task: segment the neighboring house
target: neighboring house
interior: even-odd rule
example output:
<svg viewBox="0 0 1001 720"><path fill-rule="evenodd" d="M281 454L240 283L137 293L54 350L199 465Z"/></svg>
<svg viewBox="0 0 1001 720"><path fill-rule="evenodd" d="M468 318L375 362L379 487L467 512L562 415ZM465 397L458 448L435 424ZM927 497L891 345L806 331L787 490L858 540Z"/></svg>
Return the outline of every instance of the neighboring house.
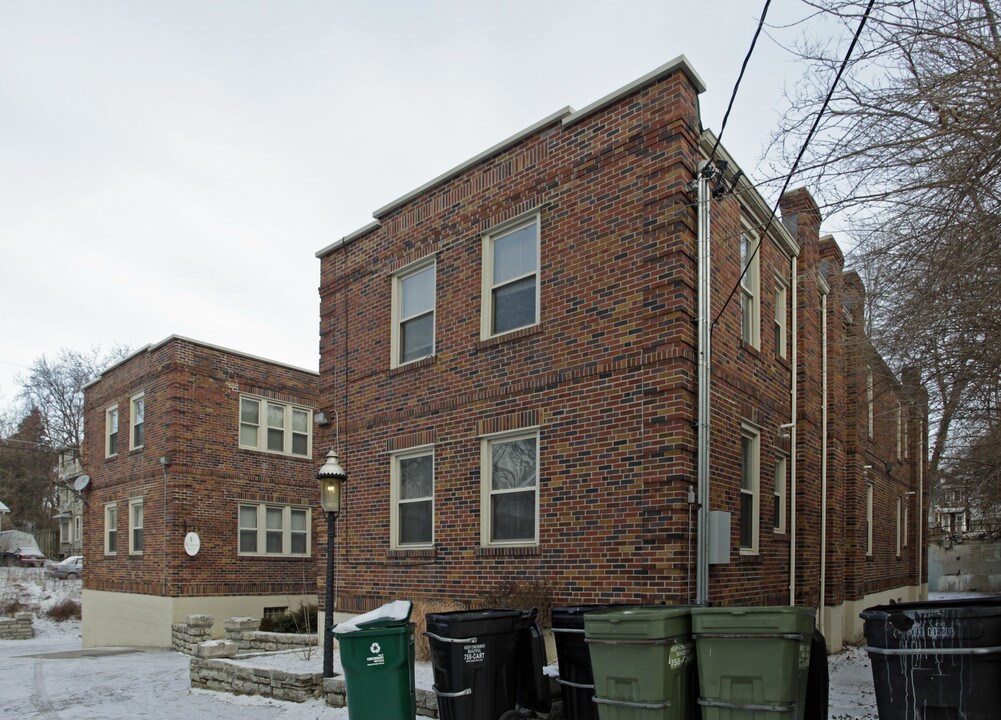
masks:
<svg viewBox="0 0 1001 720"><path fill-rule="evenodd" d="M189 614L207 613L216 616L215 636L221 636L223 622L230 616L257 616L315 601L316 566L314 561L312 525L318 502L312 419L316 395L317 373L175 336L146 347L113 366L85 387L85 436L82 466L91 479L84 492L85 508L83 620L83 646L108 645L171 646L171 625Z"/></svg>
<svg viewBox="0 0 1001 720"><path fill-rule="evenodd" d="M84 475L78 447L66 447L58 449L57 482L56 488L57 498L57 513L55 517L59 521L58 534L58 556L62 558L82 554L83 520L83 503L81 491L77 489L78 480Z"/></svg>
<svg viewBox="0 0 1001 720"><path fill-rule="evenodd" d="M540 581L557 604L692 602L697 586L698 224L693 178L715 141L701 126L697 99L704 86L686 59L680 58L582 110L563 109L375 212L375 222L321 250L321 361L319 409L340 419L322 432L321 448L338 445L348 477L338 531L335 584L339 612L360 612L396 597L454 599L473 604L508 580ZM737 164L720 148L729 165L711 208L712 353L708 507L712 514L708 598L717 605L822 605L821 623L834 648L861 635L858 611L868 603L917 597L924 593L917 511L924 496L915 462L926 428L920 388L907 388L889 375L873 376L869 406L854 399L866 359L883 370L864 335L857 289L834 240L820 237L820 210L804 189L782 198L782 220L765 229L771 208L745 179L733 180ZM858 438L860 412L873 426Z"/></svg>
<svg viewBox="0 0 1001 720"><path fill-rule="evenodd" d="M3 528L3 516L10 513L10 509L2 502L0 502L0 532Z"/></svg>

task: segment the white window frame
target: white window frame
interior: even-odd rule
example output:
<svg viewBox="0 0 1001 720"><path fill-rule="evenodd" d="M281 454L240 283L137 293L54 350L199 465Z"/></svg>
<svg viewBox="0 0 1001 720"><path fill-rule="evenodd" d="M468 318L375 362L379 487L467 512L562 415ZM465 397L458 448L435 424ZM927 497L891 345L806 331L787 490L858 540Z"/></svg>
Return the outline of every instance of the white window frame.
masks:
<svg viewBox="0 0 1001 720"><path fill-rule="evenodd" d="M129 435L130 451L143 448L145 441L145 406L144 391L135 395L130 398L130 430ZM143 434L143 442L136 444L136 430L138 426L142 426L141 431ZM143 410L141 422L137 422L137 409L140 403L142 403Z"/></svg>
<svg viewBox="0 0 1001 720"><path fill-rule="evenodd" d="M129 500L129 555L142 555L144 544L143 530L144 524L144 503L143 498L133 498ZM141 516L138 523L136 520L137 511ZM137 530L139 532L138 543L136 534ZM139 549L135 549L138 544Z"/></svg>
<svg viewBox="0 0 1001 720"><path fill-rule="evenodd" d="M739 269L743 273L739 285L741 299L740 306L741 319L740 330L742 341L756 349L760 349L760 251L758 247L762 240L745 225L741 230L738 246L740 252ZM746 273L743 272L745 264L749 264Z"/></svg>
<svg viewBox="0 0 1001 720"><path fill-rule="evenodd" d="M873 557L873 515L874 493L874 485L869 481L866 488L866 557Z"/></svg>
<svg viewBox="0 0 1001 720"><path fill-rule="evenodd" d="M483 235L481 306L481 341L527 328L537 326L541 320L541 214L533 211L530 215L518 217L499 225ZM512 278L495 287L493 283L494 259L493 247L496 241L532 225L536 227L535 238L535 269L533 273L526 273L516 278ZM501 332L494 332L493 325L494 303L493 297L495 289L527 278L535 275L535 309L533 322Z"/></svg>
<svg viewBox="0 0 1001 720"><path fill-rule="evenodd" d="M778 357L785 359L788 354L787 318L788 284L784 278L780 276L776 276L776 286L774 315L776 338L777 351Z"/></svg>
<svg viewBox="0 0 1001 720"><path fill-rule="evenodd" d="M311 508L301 505L240 500L237 504L237 540L236 547L238 556L251 557L310 557L312 527ZM268 509L281 511L281 528L269 530L274 533L281 532L281 552L267 552L267 540L269 531L267 524L267 513ZM250 529L256 533L255 551L242 551L241 533ZM255 510L256 528L242 526L242 508L251 508ZM305 513L305 531L292 530L292 516L293 512ZM305 534L305 552L292 552L292 536Z"/></svg>
<svg viewBox="0 0 1001 720"><path fill-rule="evenodd" d="M904 443L904 433L903 410L900 406L900 399L897 399L897 460L900 460L901 454L901 449Z"/></svg>
<svg viewBox="0 0 1001 720"><path fill-rule="evenodd" d="M741 442L738 448L740 473L739 477L738 528L738 543L741 555L757 555L759 550L760 510L760 428L747 422L741 422ZM748 546L744 544L743 529L743 500L746 495L751 497L751 542ZM744 441L748 442L750 466L745 468ZM745 478L749 487L745 488Z"/></svg>
<svg viewBox="0 0 1001 720"><path fill-rule="evenodd" d="M778 515L773 522L773 529L776 534L784 534L786 530L787 498L788 478L788 456L781 454L776 457L775 470L775 484L774 493L778 506Z"/></svg>
<svg viewBox="0 0 1001 720"><path fill-rule="evenodd" d="M61 518L59 525L60 544L72 545L73 542L72 527L72 517L68 518Z"/></svg>
<svg viewBox="0 0 1001 720"><path fill-rule="evenodd" d="M434 547L435 535L435 458L434 447L429 445L398 452L391 455L391 516L390 520L391 536L391 548L396 549L425 548ZM400 525L399 516L400 504L410 503L431 502L431 530L429 542L411 543L405 543L400 540ZM431 457L432 484L430 496L418 498L401 499L400 485L402 477L401 472L401 462L410 459L415 459L421 457Z"/></svg>
<svg viewBox="0 0 1001 720"><path fill-rule="evenodd" d="M310 408L292 403L280 402L253 395L241 394L238 405L238 444L240 448L300 458L312 458L313 422L313 412ZM269 407L278 407L283 409L283 451L268 449L268 411ZM257 403L258 412L256 424L245 422L243 418L243 402ZM306 433L294 430L294 416L297 411L306 415ZM297 453L292 451L294 446L294 436L301 436L306 435L306 453ZM254 444L245 444L243 436L243 427L254 427L256 440Z"/></svg>
<svg viewBox="0 0 1001 720"><path fill-rule="evenodd" d="M402 269L393 274L391 298L392 306L391 367L396 368L434 356L436 347L437 291L437 274L436 259L433 255L430 259L425 258ZM428 270L431 270L433 289L432 304L430 309L410 317L403 317L403 285L408 279ZM401 356L403 348L403 324L423 316L431 314L431 352L424 356L403 360Z"/></svg>
<svg viewBox="0 0 1001 720"><path fill-rule="evenodd" d="M118 539L118 502L113 502L105 504L104 513L104 555L117 555ZM114 543L111 542L112 532L114 535ZM114 548L112 550L112 544L114 544Z"/></svg>
<svg viewBox="0 0 1001 720"><path fill-rule="evenodd" d="M867 414L867 433L869 438L873 438L874 434L874 384L873 371L871 365L867 365L866 370L866 392Z"/></svg>
<svg viewBox="0 0 1001 720"><path fill-rule="evenodd" d="M488 435L481 437L481 546L486 547L534 547L539 545L540 532L541 454L540 434L538 426ZM525 488L495 491L492 487L493 445L530 439L535 442L536 458L534 494L535 493L533 537L510 540L493 540L492 516L493 496L501 494L529 491Z"/></svg>
<svg viewBox="0 0 1001 720"><path fill-rule="evenodd" d="M118 410L118 405L114 404L106 409L105 414L105 458L115 457L121 444L120 441L120 418ZM112 438L114 438L114 448L112 448Z"/></svg>

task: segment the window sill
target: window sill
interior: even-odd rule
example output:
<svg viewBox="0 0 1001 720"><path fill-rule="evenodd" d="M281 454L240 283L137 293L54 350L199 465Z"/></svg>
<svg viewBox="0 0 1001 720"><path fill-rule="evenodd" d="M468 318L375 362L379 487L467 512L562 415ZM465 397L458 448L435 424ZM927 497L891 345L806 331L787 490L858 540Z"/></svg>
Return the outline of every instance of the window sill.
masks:
<svg viewBox="0 0 1001 720"><path fill-rule="evenodd" d="M738 563L742 565L762 565L762 558L760 554L754 551L740 550Z"/></svg>
<svg viewBox="0 0 1001 720"><path fill-rule="evenodd" d="M761 353L760 348L754 346L741 339L741 346L744 351L751 355L755 358L759 360L761 359Z"/></svg>
<svg viewBox="0 0 1001 720"><path fill-rule="evenodd" d="M531 326L515 330L485 339L479 340L476 345L476 350L481 351L508 342L539 334L543 332L543 327L540 323Z"/></svg>
<svg viewBox="0 0 1001 720"><path fill-rule="evenodd" d="M389 559L409 559L413 558L424 559L436 559L438 551L436 547L424 547L422 548L398 548L389 550L385 556Z"/></svg>
<svg viewBox="0 0 1001 720"><path fill-rule="evenodd" d="M390 377L434 365L436 361L436 355L431 355L421 359L409 362L405 364L390 368L389 373Z"/></svg>
<svg viewBox="0 0 1001 720"><path fill-rule="evenodd" d="M265 455L299 461L308 461L312 462L312 457L308 455L301 455L268 450L245 446L238 446L238 451L241 451L249 453L260 453Z"/></svg>
<svg viewBox="0 0 1001 720"><path fill-rule="evenodd" d="M787 356L786 357L780 356L775 357L777 363L787 370L791 370L791 365L789 360Z"/></svg>
<svg viewBox="0 0 1001 720"><path fill-rule="evenodd" d="M541 555L541 548L536 544L531 546L489 546L476 548L474 552L474 557L519 557L536 556Z"/></svg>
<svg viewBox="0 0 1001 720"><path fill-rule="evenodd" d="M288 554L270 553L266 554L256 553L238 553L238 558L243 559L262 559L285 560L310 560L312 555L306 554Z"/></svg>
<svg viewBox="0 0 1001 720"><path fill-rule="evenodd" d="M138 446L138 447L130 449L129 454L132 455L136 454L140 454L144 451L144 446Z"/></svg>

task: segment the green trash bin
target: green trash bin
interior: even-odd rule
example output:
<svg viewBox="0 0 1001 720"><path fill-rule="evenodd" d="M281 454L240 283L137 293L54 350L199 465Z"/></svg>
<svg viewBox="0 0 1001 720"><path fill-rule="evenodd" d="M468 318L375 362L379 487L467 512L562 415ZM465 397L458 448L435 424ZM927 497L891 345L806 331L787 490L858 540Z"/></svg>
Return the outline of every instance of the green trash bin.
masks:
<svg viewBox="0 0 1001 720"><path fill-rule="evenodd" d="M689 607L638 606L619 608L584 614L585 638L588 647L594 681L594 699L600 720L693 720L696 716L695 668Z"/></svg>
<svg viewBox="0 0 1001 720"><path fill-rule="evenodd" d="M414 720L416 715L414 624L409 622L409 610L406 619L381 619L357 624L360 629L345 632L337 626L332 630L338 640L341 665L344 675L349 720Z"/></svg>
<svg viewBox="0 0 1001 720"><path fill-rule="evenodd" d="M805 705L811 644L815 622L815 609L800 607L703 608L692 608L692 634L695 641L703 720L803 720Z"/></svg>

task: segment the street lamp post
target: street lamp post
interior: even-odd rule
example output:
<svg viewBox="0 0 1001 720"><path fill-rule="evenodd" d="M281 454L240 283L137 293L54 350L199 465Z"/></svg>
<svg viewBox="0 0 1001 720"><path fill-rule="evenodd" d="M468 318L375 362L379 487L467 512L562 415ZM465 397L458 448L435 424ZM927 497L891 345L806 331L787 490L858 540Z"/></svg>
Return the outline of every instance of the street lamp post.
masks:
<svg viewBox="0 0 1001 720"><path fill-rule="evenodd" d="M337 452L331 449L326 456L326 460L316 476L320 483L321 505L326 515L327 525L327 544L323 644L323 678L333 677L333 638L331 632L334 612L333 601L334 547L336 519L340 511L342 487L347 478L346 472L340 465Z"/></svg>

